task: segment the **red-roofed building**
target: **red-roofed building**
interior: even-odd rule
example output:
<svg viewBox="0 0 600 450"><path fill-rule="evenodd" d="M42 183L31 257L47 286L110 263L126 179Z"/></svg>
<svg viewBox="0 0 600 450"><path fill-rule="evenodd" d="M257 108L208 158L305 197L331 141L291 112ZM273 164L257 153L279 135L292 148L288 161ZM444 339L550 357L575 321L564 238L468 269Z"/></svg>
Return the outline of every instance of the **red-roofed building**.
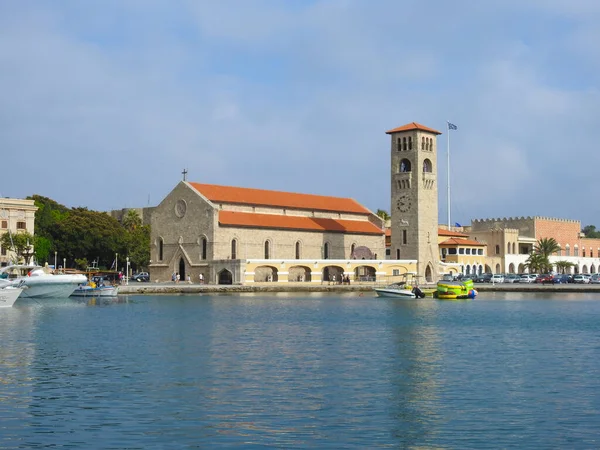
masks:
<svg viewBox="0 0 600 450"><path fill-rule="evenodd" d="M151 276L153 280L170 280L172 273L179 273L182 280L189 274L196 283L201 275L206 282L223 284L271 281L307 281L320 282L350 276L355 280L361 277L375 279L378 265L374 261L383 258L385 247L385 235L382 219L353 199L345 198L196 183L181 181L152 212ZM357 261L349 264L341 260Z"/></svg>

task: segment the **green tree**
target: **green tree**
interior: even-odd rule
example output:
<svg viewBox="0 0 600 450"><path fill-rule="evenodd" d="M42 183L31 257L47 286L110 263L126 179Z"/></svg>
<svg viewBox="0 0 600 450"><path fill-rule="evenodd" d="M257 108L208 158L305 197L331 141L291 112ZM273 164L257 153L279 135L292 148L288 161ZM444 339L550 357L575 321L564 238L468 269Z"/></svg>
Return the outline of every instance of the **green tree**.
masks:
<svg viewBox="0 0 600 450"><path fill-rule="evenodd" d="M539 239L534 247L534 253L544 256L547 260L553 253L557 253L561 248L560 246L554 238L543 238Z"/></svg>
<svg viewBox="0 0 600 450"><path fill-rule="evenodd" d="M0 239L2 247L9 249L16 253L16 262L24 262L28 263L30 261L25 261L26 257L30 258L33 255L29 253L33 248L34 238L29 232L20 232L16 233L4 233Z"/></svg>
<svg viewBox="0 0 600 450"><path fill-rule="evenodd" d="M575 264L568 261L562 260L555 262L555 265L559 273L566 273L566 270L574 266Z"/></svg>
<svg viewBox="0 0 600 450"><path fill-rule="evenodd" d="M600 238L600 231L596 231L596 227L593 225L589 225L584 227L582 231L587 238Z"/></svg>
<svg viewBox="0 0 600 450"><path fill-rule="evenodd" d="M530 273L536 273L545 272L546 268L549 264L548 258L547 258L540 254L536 253L531 253L525 263L525 267L529 270Z"/></svg>
<svg viewBox="0 0 600 450"><path fill-rule="evenodd" d="M389 220L391 217L387 211L380 209L378 209L376 213L376 215L385 221Z"/></svg>
<svg viewBox="0 0 600 450"><path fill-rule="evenodd" d="M35 245L35 257L37 263L43 265L44 263L49 261L49 256L51 249L53 245L52 240L44 236L40 236L36 235L34 239Z"/></svg>

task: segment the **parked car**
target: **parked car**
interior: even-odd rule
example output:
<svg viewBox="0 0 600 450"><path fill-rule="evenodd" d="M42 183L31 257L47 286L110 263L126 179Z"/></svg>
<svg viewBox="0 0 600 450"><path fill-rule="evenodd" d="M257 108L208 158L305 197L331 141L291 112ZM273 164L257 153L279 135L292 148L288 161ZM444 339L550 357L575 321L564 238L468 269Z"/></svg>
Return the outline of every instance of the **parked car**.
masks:
<svg viewBox="0 0 600 450"><path fill-rule="evenodd" d="M504 275L502 274L494 274L491 278L490 282L493 283L503 283L504 281Z"/></svg>
<svg viewBox="0 0 600 450"><path fill-rule="evenodd" d="M573 282L579 284L587 284L590 282L590 278L585 276L584 274L575 274L573 278Z"/></svg>
<svg viewBox="0 0 600 450"><path fill-rule="evenodd" d="M146 272L140 272L132 277L132 280L139 282L148 282L150 281L149 274Z"/></svg>
<svg viewBox="0 0 600 450"><path fill-rule="evenodd" d="M541 274L543 275L539 275L536 279L536 283L547 284L554 284L554 278L552 274Z"/></svg>
<svg viewBox="0 0 600 450"><path fill-rule="evenodd" d="M474 278L474 282L479 283L487 283L491 282L491 277L492 279L493 274L489 273L481 273L483 274L479 274L475 280Z"/></svg>
<svg viewBox="0 0 600 450"><path fill-rule="evenodd" d="M507 274L504 278L504 283L513 283L517 282L518 284L518 280L521 278L516 274Z"/></svg>
<svg viewBox="0 0 600 450"><path fill-rule="evenodd" d="M555 274L557 275L553 275L552 280L552 284L562 284L566 282L565 280L564 282L561 274Z"/></svg>
<svg viewBox="0 0 600 450"><path fill-rule="evenodd" d="M520 276L519 283L534 283L536 278L536 275L532 274L523 274Z"/></svg>
<svg viewBox="0 0 600 450"><path fill-rule="evenodd" d="M569 274L562 274L560 275L561 283L565 284L568 283L573 283L573 276Z"/></svg>
<svg viewBox="0 0 600 450"><path fill-rule="evenodd" d="M590 279L590 283L595 284L600 284L600 274L596 273L598 274L593 274Z"/></svg>

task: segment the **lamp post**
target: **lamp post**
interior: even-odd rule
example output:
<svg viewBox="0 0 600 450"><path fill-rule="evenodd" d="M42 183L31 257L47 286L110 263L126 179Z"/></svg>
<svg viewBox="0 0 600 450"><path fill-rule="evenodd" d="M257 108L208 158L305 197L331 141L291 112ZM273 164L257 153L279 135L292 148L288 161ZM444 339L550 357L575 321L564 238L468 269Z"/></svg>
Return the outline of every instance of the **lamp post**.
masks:
<svg viewBox="0 0 600 450"><path fill-rule="evenodd" d="M127 269L126 276L126 285L128 285L129 279L129 257L127 257L126 260L126 271Z"/></svg>
<svg viewBox="0 0 600 450"><path fill-rule="evenodd" d="M115 271L119 272L118 265L118 253L115 253Z"/></svg>
<svg viewBox="0 0 600 450"><path fill-rule="evenodd" d="M53 252L55 253L54 264L54 270L57 270L57 251Z"/></svg>
<svg viewBox="0 0 600 450"><path fill-rule="evenodd" d="M63 272L65 271L66 267L66 258L63 258Z"/></svg>

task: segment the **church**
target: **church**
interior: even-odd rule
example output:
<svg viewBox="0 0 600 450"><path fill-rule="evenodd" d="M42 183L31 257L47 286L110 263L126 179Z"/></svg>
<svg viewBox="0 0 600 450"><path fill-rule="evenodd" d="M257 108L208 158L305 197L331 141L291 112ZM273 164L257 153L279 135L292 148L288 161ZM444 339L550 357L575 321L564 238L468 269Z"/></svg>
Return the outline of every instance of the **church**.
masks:
<svg viewBox="0 0 600 450"><path fill-rule="evenodd" d="M419 276L423 281L434 282L447 270L440 261L438 242L437 163L437 136L440 132L414 122L385 132L391 136L390 154L391 168L391 234L390 257L386 259L386 232L382 219L353 199L318 195L196 183L182 180L151 213L151 255L150 272L152 281L169 281L174 273L179 275L181 280L203 281L212 284L243 284L273 282L304 283L327 283L380 281L387 282L399 281L408 274Z"/></svg>

